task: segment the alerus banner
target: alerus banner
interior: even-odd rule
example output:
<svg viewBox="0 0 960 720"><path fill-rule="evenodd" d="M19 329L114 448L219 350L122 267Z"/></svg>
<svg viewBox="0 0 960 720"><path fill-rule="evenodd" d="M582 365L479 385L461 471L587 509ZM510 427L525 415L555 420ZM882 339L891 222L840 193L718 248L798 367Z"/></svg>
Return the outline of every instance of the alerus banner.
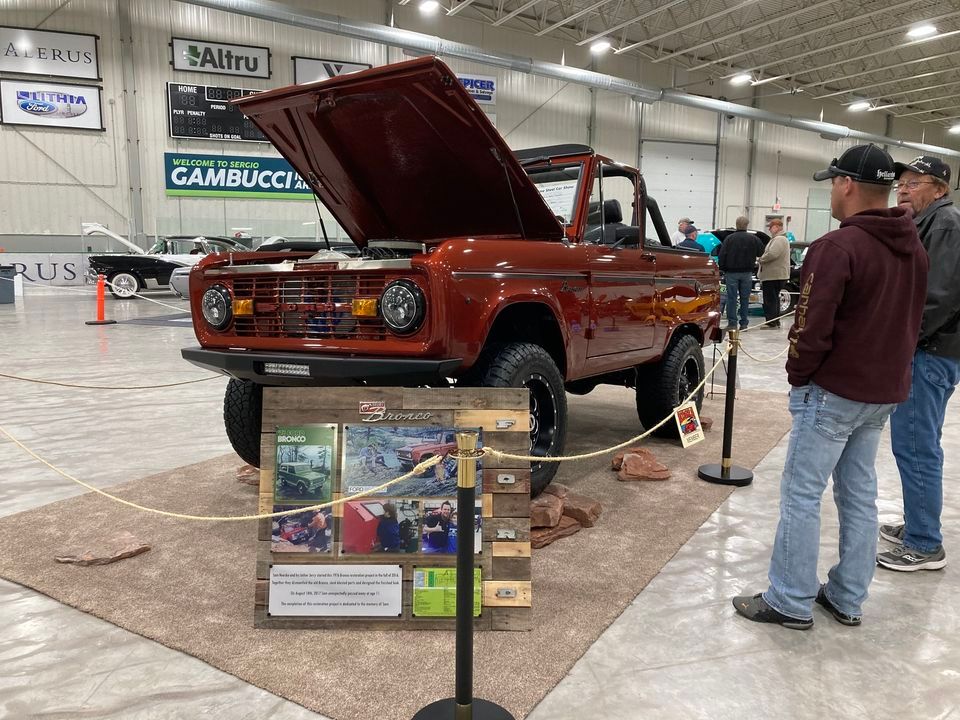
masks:
<svg viewBox="0 0 960 720"><path fill-rule="evenodd" d="M164 153L166 196L281 199L312 200L313 192L287 161L281 158L246 156L207 155L182 153Z"/></svg>
<svg viewBox="0 0 960 720"><path fill-rule="evenodd" d="M99 73L96 36L0 26L0 72L93 79L100 79Z"/></svg>
<svg viewBox="0 0 960 720"><path fill-rule="evenodd" d="M172 54L172 66L177 70L265 78L269 78L271 74L270 60L271 56L269 48L254 46L245 46L210 42L192 39L172 38L171 44Z"/></svg>

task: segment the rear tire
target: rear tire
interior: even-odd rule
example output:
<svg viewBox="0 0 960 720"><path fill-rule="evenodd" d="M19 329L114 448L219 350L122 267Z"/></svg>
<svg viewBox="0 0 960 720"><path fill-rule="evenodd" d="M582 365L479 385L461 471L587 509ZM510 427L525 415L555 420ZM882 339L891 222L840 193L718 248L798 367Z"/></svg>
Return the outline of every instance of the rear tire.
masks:
<svg viewBox="0 0 960 720"><path fill-rule="evenodd" d="M262 409L262 386L247 380L230 379L225 390L223 413L225 430L232 447L243 461L255 467L260 467L260 452Z"/></svg>
<svg viewBox="0 0 960 720"><path fill-rule="evenodd" d="M485 357L478 364L479 385L487 387L527 387L530 392L530 432L531 448L529 454L533 456L555 456L563 454L567 420L567 408L563 378L551 356L540 345L516 342L492 346L484 353ZM531 462L531 497L539 495L549 484L558 470L558 462Z"/></svg>
<svg viewBox="0 0 960 720"><path fill-rule="evenodd" d="M672 340L660 362L652 366L639 366L637 375L636 396L637 414L644 428L648 429L673 413L676 406L704 379L705 371L702 350L696 339L689 335L683 335ZM652 433L655 437L679 438L677 424L672 419ZM702 407L704 388L701 387L694 399L698 410Z"/></svg>

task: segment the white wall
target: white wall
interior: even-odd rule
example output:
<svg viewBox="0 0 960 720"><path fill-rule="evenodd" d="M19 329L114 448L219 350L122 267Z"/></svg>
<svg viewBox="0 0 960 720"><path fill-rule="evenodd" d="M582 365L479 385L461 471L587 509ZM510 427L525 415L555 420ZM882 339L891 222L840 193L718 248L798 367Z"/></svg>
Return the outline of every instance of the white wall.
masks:
<svg viewBox="0 0 960 720"><path fill-rule="evenodd" d="M59 249L58 243L74 248L81 221L101 221L126 234L132 213L126 153L136 153L141 167L144 230L149 234L171 232L227 232L236 227L252 227L254 234L312 235L315 210L312 202L166 197L164 188L163 153L168 151L246 155L277 155L271 146L237 142L173 140L167 136L165 86L168 81L269 88L293 82L291 55L336 58L380 65L407 59L397 48L260 21L168 0L57 0L5 0L1 23L53 30L87 32L99 34L106 133L0 126L0 157L15 159L0 164L0 243L21 250ZM643 138L708 143L717 142L718 119L714 113L665 103L642 106L617 94L448 58L455 71L498 76L497 125L512 148L559 143L593 143L597 150L627 164L639 164L641 124ZM824 140L816 134L775 125L721 117L716 218L720 226L746 211L757 226L778 198L798 238L803 236L812 173L852 143ZM699 78L629 55L594 58L558 33L542 38L457 17L422 18L413 4L393 8L397 26L483 47L488 50L590 68L655 86L682 84L689 92L733 96L733 88L716 83L689 84ZM169 64L171 35L264 46L271 48L273 76L265 80L172 71ZM825 120L884 135L886 118L878 114L853 115L834 102L820 104L802 96L760 98L759 107L781 113ZM286 0L287 4L384 24L391 6L382 0ZM136 93L126 98L122 92L119 5L125 2L132 20ZM893 136L957 148L957 139L932 126L902 120L893 122ZM140 145L127 143L123 102L136 103ZM917 153L894 149L896 159L908 159Z"/></svg>

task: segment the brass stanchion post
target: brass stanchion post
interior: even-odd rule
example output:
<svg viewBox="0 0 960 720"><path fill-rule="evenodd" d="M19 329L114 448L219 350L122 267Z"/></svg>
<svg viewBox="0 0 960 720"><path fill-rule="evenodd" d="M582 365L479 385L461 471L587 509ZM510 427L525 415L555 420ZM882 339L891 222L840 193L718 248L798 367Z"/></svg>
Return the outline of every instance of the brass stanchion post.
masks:
<svg viewBox="0 0 960 720"><path fill-rule="evenodd" d="M751 484L753 480L753 474L751 470L733 465L732 460L732 442L735 396L736 390L736 373L739 342L739 330L730 330L729 335L729 345L725 402L722 459L720 464L704 464L698 470L698 477L703 480L714 483L741 487Z"/></svg>
<svg viewBox="0 0 960 720"><path fill-rule="evenodd" d="M507 710L492 702L473 698L473 618L474 596L474 545L472 534L458 532L457 541L456 632L455 663L455 697L437 701L423 708L414 715L413 720L515 720ZM476 462L482 453L476 449L478 436L477 432L457 432L456 437L457 441L458 477L457 510L461 518L468 517L472 520L475 506L476 488ZM473 522L468 522L465 527L472 528Z"/></svg>

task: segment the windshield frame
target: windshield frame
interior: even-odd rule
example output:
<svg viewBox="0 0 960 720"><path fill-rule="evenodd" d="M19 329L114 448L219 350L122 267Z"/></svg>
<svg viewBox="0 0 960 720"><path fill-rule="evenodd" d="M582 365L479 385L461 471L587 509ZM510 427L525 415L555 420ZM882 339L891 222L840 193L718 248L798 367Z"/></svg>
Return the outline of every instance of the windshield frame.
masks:
<svg viewBox="0 0 960 720"><path fill-rule="evenodd" d="M586 165L586 161L582 158L576 159L563 159L558 161L552 158L545 158L541 160L538 157L538 161L523 168L531 182L540 194L545 203L550 207L540 188L540 184L535 178L535 174L556 171L562 171L579 165L579 172L576 179L576 186L573 193L571 206L569 210L569 217L555 215L558 219L564 217L562 224L565 231L573 226L577 219Z"/></svg>

